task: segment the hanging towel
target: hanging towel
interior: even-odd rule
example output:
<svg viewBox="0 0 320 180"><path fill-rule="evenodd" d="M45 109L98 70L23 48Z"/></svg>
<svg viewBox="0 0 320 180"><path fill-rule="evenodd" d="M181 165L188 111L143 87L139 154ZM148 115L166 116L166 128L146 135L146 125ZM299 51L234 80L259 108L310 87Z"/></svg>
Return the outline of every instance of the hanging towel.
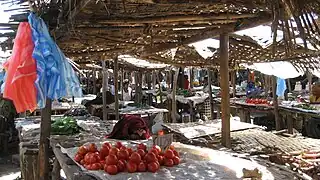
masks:
<svg viewBox="0 0 320 180"><path fill-rule="evenodd" d="M276 92L277 96L284 96L284 93L286 89L287 89L285 80L280 78L277 78L277 90Z"/></svg>
<svg viewBox="0 0 320 180"><path fill-rule="evenodd" d="M32 29L32 36L35 46L33 53L33 56L37 63L37 75L36 86L38 90L37 98L38 102L38 106L41 108L45 108L46 97L55 100L64 97L72 97L70 96L78 97L82 97L82 91L80 85L79 80L71 66L68 62L66 58L57 45L53 40L50 35L46 25L42 19L38 17L33 13L29 13L28 19Z"/></svg>
<svg viewBox="0 0 320 180"><path fill-rule="evenodd" d="M12 100L18 113L24 112L28 110L32 111L36 109L37 105L35 81L37 76L36 71L36 63L32 56L34 45L32 41L31 30L29 23L25 22L20 23L14 43L12 54L10 58L3 65L7 72L6 73L3 95L4 97Z"/></svg>

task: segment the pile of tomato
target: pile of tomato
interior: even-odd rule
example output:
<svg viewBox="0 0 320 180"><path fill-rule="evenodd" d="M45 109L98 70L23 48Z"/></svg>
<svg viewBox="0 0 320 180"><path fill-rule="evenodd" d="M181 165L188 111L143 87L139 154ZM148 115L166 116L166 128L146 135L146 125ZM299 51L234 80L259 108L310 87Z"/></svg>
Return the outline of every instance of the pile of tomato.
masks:
<svg viewBox="0 0 320 180"><path fill-rule="evenodd" d="M255 104L268 105L272 105L272 102L269 101L265 99L248 99L250 98L246 99L246 103L251 104Z"/></svg>
<svg viewBox="0 0 320 180"><path fill-rule="evenodd" d="M172 167L180 163L180 158L179 153L175 150L174 146L169 146L171 147L163 152L159 146L154 146L148 150L146 145L142 144L137 145L136 150L125 146L121 142L117 142L113 147L110 143L106 142L102 146L99 151L94 143L87 146L81 146L78 150L77 154L75 155L74 160L82 165L89 170L103 170L109 174L114 175L121 172L127 172L131 173L138 172L150 172L154 173L160 169L160 166Z"/></svg>

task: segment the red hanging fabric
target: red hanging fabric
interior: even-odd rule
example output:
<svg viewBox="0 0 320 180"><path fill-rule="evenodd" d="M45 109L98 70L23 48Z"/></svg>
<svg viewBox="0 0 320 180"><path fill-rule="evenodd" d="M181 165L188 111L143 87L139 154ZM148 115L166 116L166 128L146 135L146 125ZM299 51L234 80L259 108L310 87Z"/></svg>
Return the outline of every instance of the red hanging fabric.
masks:
<svg viewBox="0 0 320 180"><path fill-rule="evenodd" d="M32 40L32 32L30 26L28 22L23 22L19 24L14 44L11 57L4 63L4 67L6 70L6 75L4 91L4 97L12 100L18 113L24 112L27 110L34 111L37 106L35 81L37 77L36 70L36 63L32 56L34 48L34 44Z"/></svg>

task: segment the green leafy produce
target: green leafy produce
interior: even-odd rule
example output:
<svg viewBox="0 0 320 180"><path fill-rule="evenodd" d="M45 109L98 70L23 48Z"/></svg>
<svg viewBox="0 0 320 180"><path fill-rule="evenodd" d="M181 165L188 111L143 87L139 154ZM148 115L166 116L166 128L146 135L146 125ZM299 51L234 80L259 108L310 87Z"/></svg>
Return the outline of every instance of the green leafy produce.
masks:
<svg viewBox="0 0 320 180"><path fill-rule="evenodd" d="M76 121L71 117L64 117L56 120L51 123L51 134L58 135L72 135L80 132L80 127L78 126Z"/></svg>
<svg viewBox="0 0 320 180"><path fill-rule="evenodd" d="M295 107L307 110L317 110L317 109L309 104L300 104L295 106L293 107Z"/></svg>

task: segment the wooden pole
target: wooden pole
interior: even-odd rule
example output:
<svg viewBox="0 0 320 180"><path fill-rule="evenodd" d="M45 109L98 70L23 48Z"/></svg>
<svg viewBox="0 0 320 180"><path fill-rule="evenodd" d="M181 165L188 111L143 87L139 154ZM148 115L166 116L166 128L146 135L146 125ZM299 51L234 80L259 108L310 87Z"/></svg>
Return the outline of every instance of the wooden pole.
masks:
<svg viewBox="0 0 320 180"><path fill-rule="evenodd" d="M236 74L236 72L237 71L233 70L231 72L231 79L233 91L232 94L233 92L233 96L235 99L236 95L236 76L235 78Z"/></svg>
<svg viewBox="0 0 320 180"><path fill-rule="evenodd" d="M159 84L159 88L160 100L161 105L163 102L162 96L162 92L161 81L159 75L161 71L160 71L158 72L157 72L156 76Z"/></svg>
<svg viewBox="0 0 320 180"><path fill-rule="evenodd" d="M156 84L157 78L156 71L152 71L152 89L155 90L156 88ZM159 81L159 83L160 83L160 82Z"/></svg>
<svg viewBox="0 0 320 180"><path fill-rule="evenodd" d="M229 83L229 53L228 55L229 49L229 37L227 33L224 33L220 35L220 75L221 79L220 83L221 91L221 102L222 122L222 145L228 148L231 148L230 131L230 104Z"/></svg>
<svg viewBox="0 0 320 180"><path fill-rule="evenodd" d="M171 113L172 123L176 123L177 122L176 115L177 111L176 98L177 84L178 82L179 68L176 71L173 79L174 79L172 90L172 109Z"/></svg>
<svg viewBox="0 0 320 180"><path fill-rule="evenodd" d="M108 75L106 69L106 64L104 60L102 60L102 68L103 68L102 70L103 74L102 87L102 91L103 107L103 120L108 120L107 113L106 95L107 88L106 84L107 86Z"/></svg>
<svg viewBox="0 0 320 180"><path fill-rule="evenodd" d="M313 77L312 72L311 74L308 70L307 74L308 84L308 91L311 92L312 88L312 75Z"/></svg>
<svg viewBox="0 0 320 180"><path fill-rule="evenodd" d="M92 69L93 81L93 94L95 94L96 96L97 92L96 81L96 72L94 68Z"/></svg>
<svg viewBox="0 0 320 180"><path fill-rule="evenodd" d="M211 113L210 117L211 121L213 119L214 111L213 101L212 90L212 74L210 69L209 68L207 69L208 75L208 81L209 91L209 95L210 111L210 115ZM216 112L219 113L220 113L220 111Z"/></svg>
<svg viewBox="0 0 320 180"><path fill-rule="evenodd" d="M122 67L121 72L120 82L121 90L121 100L123 101L124 87L123 83L124 85L124 70Z"/></svg>
<svg viewBox="0 0 320 180"><path fill-rule="evenodd" d="M119 93L118 80L118 57L116 56L114 60L114 79L115 95L115 119L118 120L119 120L119 96L118 91Z"/></svg>
<svg viewBox="0 0 320 180"><path fill-rule="evenodd" d="M281 126L279 113L278 100L276 92L277 86L277 77L275 76L273 76L272 81L272 93L273 97L274 113L275 117L276 129L277 131L281 130Z"/></svg>
<svg viewBox="0 0 320 180"><path fill-rule="evenodd" d="M41 110L41 115L40 134L39 153L38 157L39 163L38 162L39 175L39 179L41 180L45 180L49 179L49 141L51 129L51 105L52 101L49 99L47 99L45 108Z"/></svg>
<svg viewBox="0 0 320 180"><path fill-rule="evenodd" d="M287 79L287 81L288 87L287 87L289 92L292 92L291 83L290 84L290 79Z"/></svg>
<svg viewBox="0 0 320 180"><path fill-rule="evenodd" d="M194 69L192 68L190 68L190 89L193 89L194 73Z"/></svg>

